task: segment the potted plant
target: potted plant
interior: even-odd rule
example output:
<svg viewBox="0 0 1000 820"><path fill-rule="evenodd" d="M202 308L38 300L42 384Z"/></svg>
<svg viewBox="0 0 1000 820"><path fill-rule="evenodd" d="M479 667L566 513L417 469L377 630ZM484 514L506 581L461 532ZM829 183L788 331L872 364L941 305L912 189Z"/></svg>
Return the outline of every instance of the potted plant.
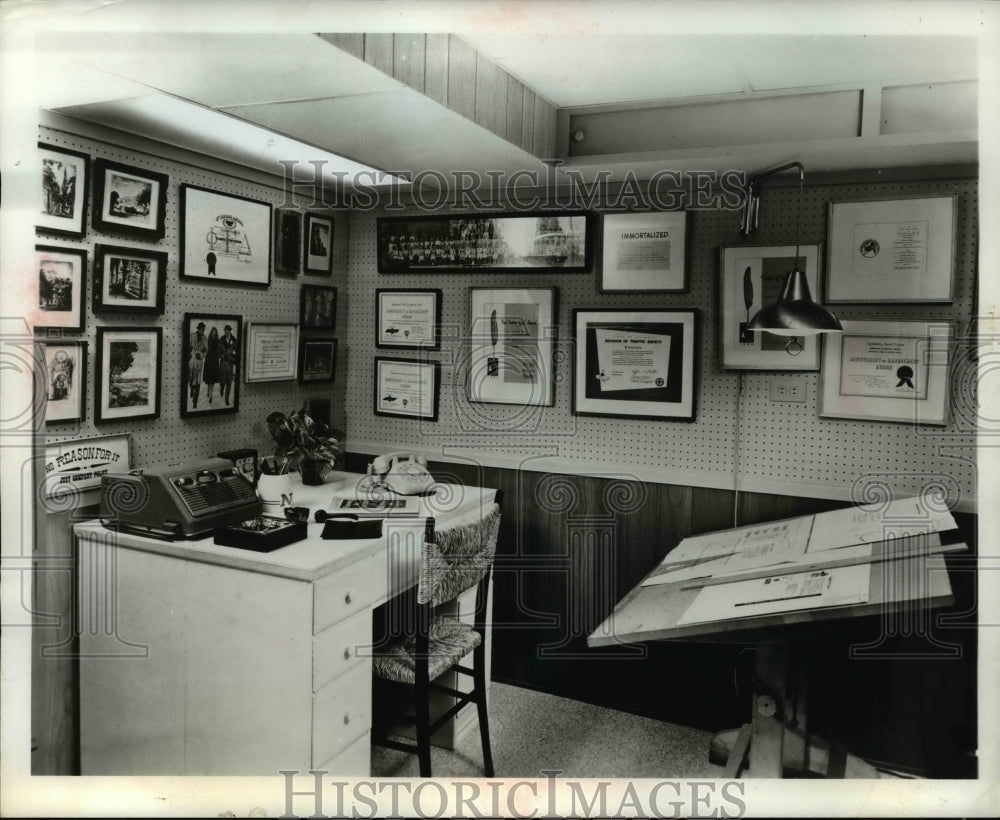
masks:
<svg viewBox="0 0 1000 820"><path fill-rule="evenodd" d="M265 458L261 470L266 474L284 475L297 470L304 484L322 484L327 472L339 466L342 455L342 433L313 418L304 407L287 415L278 411L270 413L266 418L267 427L276 444L275 452L272 465Z"/></svg>

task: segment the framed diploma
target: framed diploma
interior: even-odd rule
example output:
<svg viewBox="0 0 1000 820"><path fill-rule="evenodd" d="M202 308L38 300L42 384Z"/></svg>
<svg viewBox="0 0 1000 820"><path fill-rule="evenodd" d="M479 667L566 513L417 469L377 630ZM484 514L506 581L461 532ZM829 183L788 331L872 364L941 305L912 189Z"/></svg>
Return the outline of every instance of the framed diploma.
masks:
<svg viewBox="0 0 1000 820"><path fill-rule="evenodd" d="M439 362L422 362L417 360L376 357L374 363L374 414L380 416L408 417L430 421L437 421L439 405L440 367Z"/></svg>
<svg viewBox="0 0 1000 820"><path fill-rule="evenodd" d="M434 289L404 290L376 289L376 347L381 348L419 348L437 351L440 347L440 326L442 291Z"/></svg>
<svg viewBox="0 0 1000 820"><path fill-rule="evenodd" d="M298 345L298 325L288 323L247 323L246 330L245 364L244 369L246 383L291 380L297 377Z"/></svg>
<svg viewBox="0 0 1000 820"><path fill-rule="evenodd" d="M685 262L685 248L687 215L684 211L640 213L610 214L603 217L603 259L600 282L601 292L678 292L688 290Z"/></svg>
<svg viewBox="0 0 1000 820"><path fill-rule="evenodd" d="M876 201L830 203L828 218L828 252L826 301L833 303L951 303L953 299L955 259L956 195Z"/></svg>
<svg viewBox="0 0 1000 820"><path fill-rule="evenodd" d="M824 345L820 390L821 398L821 416L946 426L948 419L951 324L946 322L912 322L843 321L843 334L827 334Z"/></svg>
<svg viewBox="0 0 1000 820"><path fill-rule="evenodd" d="M795 266L795 246L739 246L722 248L720 265L721 279L720 288L722 329L720 334L722 367L729 369L818 370L820 345L816 334L797 337L781 336L749 328L749 322L757 312L778 299L788 273ZM811 293L818 294L819 262L821 255L819 245L800 245L798 264L805 274Z"/></svg>
<svg viewBox="0 0 1000 820"><path fill-rule="evenodd" d="M527 405L551 406L554 402L554 378L553 355L557 328L556 319L557 288L549 287L530 289L508 289L470 288L470 350L467 387L469 401Z"/></svg>
<svg viewBox="0 0 1000 820"><path fill-rule="evenodd" d="M574 313L574 364L573 413L579 415L618 416L694 421L695 353L698 314L696 310L655 310L643 311L576 309Z"/></svg>

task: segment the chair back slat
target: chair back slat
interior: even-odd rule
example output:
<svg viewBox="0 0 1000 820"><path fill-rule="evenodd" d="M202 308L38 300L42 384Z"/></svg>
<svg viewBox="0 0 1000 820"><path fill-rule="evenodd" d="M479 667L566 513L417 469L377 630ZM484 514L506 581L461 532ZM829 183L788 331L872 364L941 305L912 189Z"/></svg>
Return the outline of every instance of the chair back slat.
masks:
<svg viewBox="0 0 1000 820"><path fill-rule="evenodd" d="M418 602L435 606L453 600L473 586L488 573L495 556L500 519L500 506L493 503L481 519L434 532L433 540L425 539L422 550L417 596Z"/></svg>

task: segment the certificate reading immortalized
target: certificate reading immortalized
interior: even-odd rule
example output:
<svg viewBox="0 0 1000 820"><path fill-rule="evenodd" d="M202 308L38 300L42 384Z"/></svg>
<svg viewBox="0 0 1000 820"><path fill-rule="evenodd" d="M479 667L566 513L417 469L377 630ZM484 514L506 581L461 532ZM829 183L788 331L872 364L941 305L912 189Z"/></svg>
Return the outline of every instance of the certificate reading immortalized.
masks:
<svg viewBox="0 0 1000 820"><path fill-rule="evenodd" d="M250 323L247 328L246 360L245 364L246 382L276 381L294 379L297 374L298 325L292 324Z"/></svg>
<svg viewBox="0 0 1000 820"><path fill-rule="evenodd" d="M378 289L376 293L376 346L383 348L419 347L427 349L439 348L440 310L442 295L440 290L394 290Z"/></svg>
<svg viewBox="0 0 1000 820"><path fill-rule="evenodd" d="M438 412L439 363L380 357L376 357L374 376L374 414L379 415L401 416L436 421Z"/></svg>
<svg viewBox="0 0 1000 820"><path fill-rule="evenodd" d="M686 212L672 212L633 213L605 215L603 226L603 261L600 286L602 291L631 291L636 292L681 291L686 289L685 251Z"/></svg>

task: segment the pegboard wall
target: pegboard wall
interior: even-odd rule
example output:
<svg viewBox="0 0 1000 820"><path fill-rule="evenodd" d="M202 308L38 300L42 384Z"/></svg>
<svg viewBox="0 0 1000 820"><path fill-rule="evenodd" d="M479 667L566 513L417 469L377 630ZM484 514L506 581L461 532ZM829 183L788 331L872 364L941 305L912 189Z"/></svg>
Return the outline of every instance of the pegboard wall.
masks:
<svg viewBox="0 0 1000 820"><path fill-rule="evenodd" d="M212 417L180 418L184 313L188 312L238 314L246 322L299 322L301 285L306 284L331 285L338 288L336 331L300 331L300 336L339 337L345 325L344 285L348 246L346 216L312 209L308 210L334 216L333 276L277 274L272 270L270 287L262 288L179 278L179 186L184 183L282 205L285 197L278 177L273 187L212 171L212 159L191 154L190 162L159 157L154 144L123 136L122 145L106 142L43 126L38 131L39 141L90 155L92 177L95 160L101 158L168 175L165 234L162 240L150 242L109 231L95 231L91 223L94 208L92 180L88 187L87 232L83 238L66 238L38 231L38 243L86 250L89 274L93 272L95 244L111 244L167 252L165 312L157 316L103 313L96 315L91 311L92 275L87 276L85 328L82 333L60 333L59 338L88 341L86 416L83 423L48 424L45 437L49 443L128 432L132 435L132 466L145 467L164 462L172 463L213 455L219 451L248 447L256 448L260 456L270 455L275 448L263 421L274 409L287 412L300 408L306 399L331 399L331 422L344 428L343 401L345 379L342 344L338 345L338 359L334 382L303 386L295 381L240 384L239 412ZM162 327L161 413L157 420L125 421L95 425L96 327ZM297 196L296 205L305 213L308 201ZM39 334L39 340L55 338Z"/></svg>
<svg viewBox="0 0 1000 820"><path fill-rule="evenodd" d="M345 334L348 349L346 411L350 449L405 449L408 443L441 454L503 466L538 463L563 464L567 472L618 473L666 483L732 488L738 467L740 489L859 501L882 488L908 495L930 485L941 488L959 509L974 510L976 494L974 411L974 366L961 341L968 339L975 309L977 182L974 178L806 184L800 230L802 244L822 243L824 257L828 202L957 194L955 299L951 305L835 305L840 319L952 321L957 342L953 369L951 422L944 428L819 417L818 372L771 372L722 370L718 326L720 248L735 245L794 245L800 200L798 187L772 186L764 188L758 231L749 242L740 236L740 212L723 210L690 210L687 255L689 290L678 294L606 294L598 291L601 257L599 242L592 273L484 273L378 274L376 268L376 221L379 213L352 213L347 278L352 317ZM699 312L696 363L696 418L694 422L585 417L572 415L572 309L696 308ZM467 402L462 339L469 323L469 287L558 287L558 340L555 356L555 404L550 407L521 407ZM389 352L375 348L375 288L435 288L443 291L441 351L431 353ZM372 412L373 356L393 355L441 362L443 375L438 422L376 417ZM779 403L769 400L773 381L797 382L804 390L805 403Z"/></svg>

